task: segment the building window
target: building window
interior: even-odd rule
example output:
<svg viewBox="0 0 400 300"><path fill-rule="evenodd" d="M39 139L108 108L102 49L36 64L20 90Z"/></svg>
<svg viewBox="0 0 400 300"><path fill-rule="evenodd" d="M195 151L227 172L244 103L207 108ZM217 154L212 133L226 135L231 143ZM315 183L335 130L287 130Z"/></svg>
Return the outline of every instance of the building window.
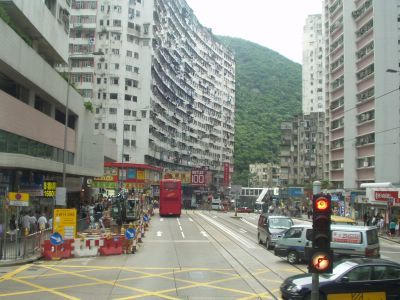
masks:
<svg viewBox="0 0 400 300"><path fill-rule="evenodd" d="M108 129L111 130L116 130L117 128L117 127L116 123L109 123L108 125Z"/></svg>
<svg viewBox="0 0 400 300"><path fill-rule="evenodd" d="M115 100L119 99L118 98L118 94L116 93L110 93L110 99Z"/></svg>
<svg viewBox="0 0 400 300"><path fill-rule="evenodd" d="M109 114L117 114L117 108L109 108Z"/></svg>

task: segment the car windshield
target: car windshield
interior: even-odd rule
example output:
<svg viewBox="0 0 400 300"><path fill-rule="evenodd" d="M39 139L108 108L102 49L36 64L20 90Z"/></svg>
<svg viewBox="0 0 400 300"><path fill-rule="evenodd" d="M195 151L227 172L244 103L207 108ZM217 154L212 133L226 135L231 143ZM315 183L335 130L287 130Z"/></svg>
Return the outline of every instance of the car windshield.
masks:
<svg viewBox="0 0 400 300"><path fill-rule="evenodd" d="M293 224L292 220L289 218L270 218L269 221L269 227L272 228L290 228Z"/></svg>

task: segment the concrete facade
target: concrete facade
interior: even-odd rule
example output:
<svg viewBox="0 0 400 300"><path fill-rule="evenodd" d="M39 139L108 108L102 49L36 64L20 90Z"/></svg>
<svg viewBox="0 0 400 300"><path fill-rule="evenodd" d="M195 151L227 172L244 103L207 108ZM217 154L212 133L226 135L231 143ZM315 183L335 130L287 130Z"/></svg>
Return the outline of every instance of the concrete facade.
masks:
<svg viewBox="0 0 400 300"><path fill-rule="evenodd" d="M325 87L327 121L326 126L326 160L329 165L329 178L334 188L355 189L363 183L378 182L390 182L400 185L400 117L399 112L400 106L398 86L400 80L398 74L388 73L387 69L399 70L398 17L400 1L396 0L382 1L361 0L349 1L324 1L324 19L326 40L325 67L326 78Z"/></svg>

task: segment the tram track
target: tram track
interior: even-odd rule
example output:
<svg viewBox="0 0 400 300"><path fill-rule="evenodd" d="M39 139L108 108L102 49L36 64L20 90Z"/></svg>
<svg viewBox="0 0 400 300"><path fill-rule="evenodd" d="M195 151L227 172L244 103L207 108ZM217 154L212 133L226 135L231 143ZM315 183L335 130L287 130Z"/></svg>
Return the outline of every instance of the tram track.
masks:
<svg viewBox="0 0 400 300"><path fill-rule="evenodd" d="M196 224L212 238L215 243L228 254L234 261L237 264L246 272L248 276L252 278L268 295L274 299L279 299L278 295L279 288L273 288L266 284L265 280L261 279L251 270L247 264L243 262L244 258L236 256L232 253L232 249L229 249L226 244L219 239L215 237L215 232L211 232L215 230L221 234L237 247L243 253L247 255L246 260L249 260L249 258L253 261L253 265L257 265L271 273L273 278L268 280L270 282L282 282L286 277L279 273L272 267L266 263L259 257L262 253L264 257L270 255L271 253L262 248L255 242L251 240L245 235L236 229L239 224L223 218L218 218L218 222L205 212L196 212L193 219ZM298 272L304 273L304 270L294 265L289 265ZM256 294L259 295L261 294L253 288ZM266 252L261 252L260 250L264 250Z"/></svg>

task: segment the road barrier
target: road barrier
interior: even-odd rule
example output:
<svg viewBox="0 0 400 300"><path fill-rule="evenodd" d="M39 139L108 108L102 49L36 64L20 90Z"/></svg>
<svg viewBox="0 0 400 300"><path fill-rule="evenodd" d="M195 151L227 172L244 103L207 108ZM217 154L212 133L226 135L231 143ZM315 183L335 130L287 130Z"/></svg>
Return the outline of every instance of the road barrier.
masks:
<svg viewBox="0 0 400 300"><path fill-rule="evenodd" d="M104 256L113 255L119 255L123 253L123 245L124 237L122 236L113 236L115 237L108 238L104 238L103 241L103 246L100 247L99 250L100 255Z"/></svg>
<svg viewBox="0 0 400 300"><path fill-rule="evenodd" d="M72 239L68 239L70 240L64 240L62 244L60 245L54 246L56 245L51 244L50 240L45 240L43 246L43 254L44 259L49 260L58 260L67 258L71 258L73 256L72 252L72 248L73 248L72 244L74 240Z"/></svg>
<svg viewBox="0 0 400 300"><path fill-rule="evenodd" d="M100 237L95 237L97 238L76 238L73 243L73 253L74 257L88 257L95 256L99 255L99 249L104 246L104 238Z"/></svg>

